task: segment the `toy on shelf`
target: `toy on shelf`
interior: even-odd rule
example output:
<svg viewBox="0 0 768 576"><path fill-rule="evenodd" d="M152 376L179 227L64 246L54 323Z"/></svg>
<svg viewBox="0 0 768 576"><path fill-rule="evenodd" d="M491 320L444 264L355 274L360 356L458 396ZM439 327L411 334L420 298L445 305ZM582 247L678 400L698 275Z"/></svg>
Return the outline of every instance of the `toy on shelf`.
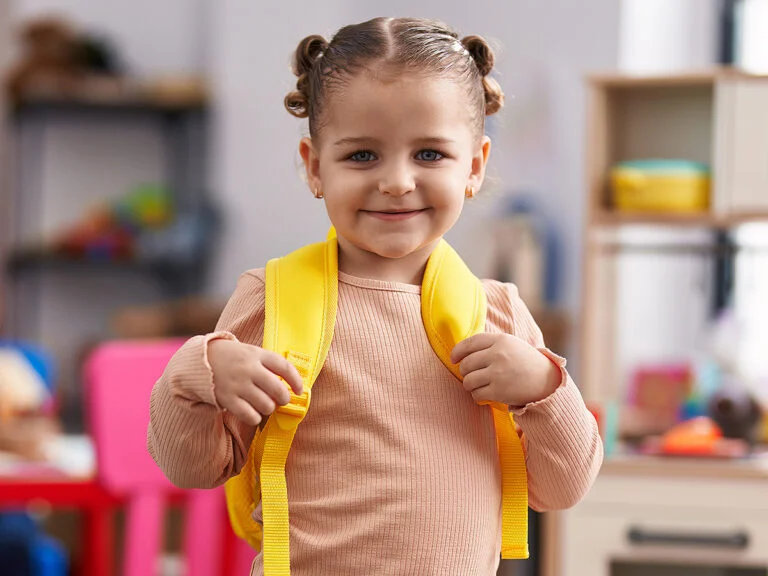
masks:
<svg viewBox="0 0 768 576"><path fill-rule="evenodd" d="M10 102L17 104L25 98L70 97L96 96L105 97L119 93L123 89L122 76L115 52L106 41L77 32L70 22L60 18L47 16L30 20L23 25L19 33L21 44L19 51L21 55L5 79L5 88Z"/></svg>
<svg viewBox="0 0 768 576"><path fill-rule="evenodd" d="M204 263L213 248L220 229L219 211L207 199L203 199L196 208L185 211L175 211L170 192L160 185L139 186L123 198L91 208L77 223L54 235L47 241L15 250L10 258L10 269L16 269L50 261L125 262L168 272L197 268Z"/></svg>
<svg viewBox="0 0 768 576"><path fill-rule="evenodd" d="M679 422L682 409L693 388L693 378L690 366L685 363L673 364L644 365L637 368L633 373L627 401L628 405L622 426L622 434L638 437L664 432Z"/></svg>
<svg viewBox="0 0 768 576"><path fill-rule="evenodd" d="M617 210L632 212L668 212L679 213L700 212L708 209L710 201L710 176L708 167L702 164L683 160L648 159L618 163L611 171L611 179L613 190L613 205Z"/></svg>
<svg viewBox="0 0 768 576"><path fill-rule="evenodd" d="M137 237L144 231L166 226L173 218L172 200L169 192L161 186L145 185L140 186L124 197L111 204L104 205L91 210L80 222L54 237L51 251L65 254L69 256L108 259L126 259L134 256Z"/></svg>
<svg viewBox="0 0 768 576"><path fill-rule="evenodd" d="M634 371L626 405L622 411L621 435L625 439L634 439L643 453L711 456L718 457L740 457L753 452L760 443L765 443L765 418L764 409L760 402L760 386L751 380L743 368L739 353L745 345L747 334L743 333L733 311L726 309L713 320L703 335L702 346L689 360L674 364L641 366Z"/></svg>
<svg viewBox="0 0 768 576"><path fill-rule="evenodd" d="M90 208L78 222L53 235L50 239L36 246L18 249L14 253L12 261L20 262L50 258L61 258L73 260L123 261L132 259L136 256L139 239L148 232L172 226L175 216L172 199L169 191L162 186L156 185L143 185L137 187L125 196L113 202L105 202Z"/></svg>
<svg viewBox="0 0 768 576"><path fill-rule="evenodd" d="M741 386L735 384L725 386L718 390L709 398L708 407L708 413L713 420L723 430L724 436L743 440L751 447L757 443L761 433L762 411L754 397Z"/></svg>
<svg viewBox="0 0 768 576"><path fill-rule="evenodd" d="M641 452L647 455L689 457L732 458L743 457L749 454L749 446L744 440L725 437L719 426L710 417L702 416L679 423L662 435L648 438L643 444Z"/></svg>

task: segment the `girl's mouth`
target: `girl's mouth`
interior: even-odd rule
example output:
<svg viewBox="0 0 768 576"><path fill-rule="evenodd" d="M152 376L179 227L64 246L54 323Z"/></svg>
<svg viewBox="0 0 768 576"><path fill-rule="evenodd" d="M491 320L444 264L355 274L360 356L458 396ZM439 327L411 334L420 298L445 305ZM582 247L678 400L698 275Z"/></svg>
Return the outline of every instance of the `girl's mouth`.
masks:
<svg viewBox="0 0 768 576"><path fill-rule="evenodd" d="M426 209L421 209L417 210L397 211L364 211L369 215L375 218L386 221L400 221L412 218L426 211Z"/></svg>

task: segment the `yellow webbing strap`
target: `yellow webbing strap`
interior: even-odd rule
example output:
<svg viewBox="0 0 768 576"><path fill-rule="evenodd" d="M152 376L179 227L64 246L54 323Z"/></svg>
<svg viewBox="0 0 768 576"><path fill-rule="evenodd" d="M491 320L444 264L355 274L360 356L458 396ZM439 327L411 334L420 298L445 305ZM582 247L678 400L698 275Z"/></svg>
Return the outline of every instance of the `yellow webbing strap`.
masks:
<svg viewBox="0 0 768 576"><path fill-rule="evenodd" d="M263 432L265 440L260 470L261 493L264 525L263 543L264 573L270 576L290 576L290 566L288 498L285 475L285 463L297 428L307 412L311 397L311 388L324 363L332 340L336 314L338 287L337 243L332 237L326 242L310 245L279 259L268 262L265 308L264 348L283 354L296 366L304 382L304 390L301 397L291 393L291 403L278 408L270 418Z"/></svg>
<svg viewBox="0 0 768 576"><path fill-rule="evenodd" d="M443 240L438 245L429 259L422 284L422 319L430 342L438 357L457 378L462 379L458 365L451 363L450 357L453 347L460 341L485 329L487 303L482 283L471 272L455 251ZM526 465L521 441L516 432L514 421L507 406L502 404L490 404L494 419L502 478L502 559L528 559L528 494Z"/></svg>

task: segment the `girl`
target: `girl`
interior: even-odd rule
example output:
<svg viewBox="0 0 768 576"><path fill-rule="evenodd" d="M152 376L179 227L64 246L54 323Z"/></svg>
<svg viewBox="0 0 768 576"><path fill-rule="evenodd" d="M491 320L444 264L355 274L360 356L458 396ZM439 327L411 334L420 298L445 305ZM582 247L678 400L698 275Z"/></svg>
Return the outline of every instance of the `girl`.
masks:
<svg viewBox="0 0 768 576"><path fill-rule="evenodd" d="M420 285L430 252L458 219L465 201L480 191L490 150L483 119L503 106L503 93L488 75L493 66L493 52L480 36L459 39L453 29L425 19L379 19L342 28L329 43L318 35L302 40L294 57L297 89L285 98L286 109L296 117L308 117L310 134L299 146L312 194L323 201L338 235L339 261L338 309L334 337L324 366L314 386L311 409L298 429L286 465L290 512L291 569L293 575L494 575L498 567L500 543L500 474L493 420L483 401L508 404L522 432L526 453L530 507L542 511L574 506L590 487L602 462L602 446L595 422L565 368L565 360L545 348L542 335L513 285L484 280L488 304L486 331L458 343L451 356L465 378L460 384L437 358L426 337L421 318ZM295 368L282 357L259 347L264 333L264 269L243 273L214 333L192 338L176 353L152 393L148 448L169 479L181 487L210 488L221 484L241 470L258 426L290 398L282 377L299 395L303 385ZM260 555L253 564L252 575L263 574Z"/></svg>

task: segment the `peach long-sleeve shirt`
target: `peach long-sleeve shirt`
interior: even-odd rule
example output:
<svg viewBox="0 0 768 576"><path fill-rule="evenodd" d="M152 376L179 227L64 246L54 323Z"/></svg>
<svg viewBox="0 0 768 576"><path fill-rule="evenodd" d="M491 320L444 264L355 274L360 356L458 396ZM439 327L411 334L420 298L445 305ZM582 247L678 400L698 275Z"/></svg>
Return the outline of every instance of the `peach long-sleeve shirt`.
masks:
<svg viewBox="0 0 768 576"><path fill-rule="evenodd" d="M477 405L432 351L422 324L419 286L363 279L340 273L336 332L325 364L313 388L312 406L297 432L286 465L290 520L291 566L294 576L347 575L494 576L499 562L501 521L500 472L492 414L488 407ZM174 356L152 391L148 446L153 457L172 482L181 487L210 488L221 484L240 471L256 430L218 408L214 394L215 378L206 359L207 343L213 338L234 338L256 346L262 343L264 323L264 269L243 273L214 334L191 338ZM571 507L588 491L602 463L602 446L595 421L565 369L565 360L545 349L542 335L513 285L484 281L488 302L486 331L515 334L543 352L562 369L562 384L546 399L514 411L526 450L530 506L539 511ZM260 576L264 568L258 555L250 574Z"/></svg>

